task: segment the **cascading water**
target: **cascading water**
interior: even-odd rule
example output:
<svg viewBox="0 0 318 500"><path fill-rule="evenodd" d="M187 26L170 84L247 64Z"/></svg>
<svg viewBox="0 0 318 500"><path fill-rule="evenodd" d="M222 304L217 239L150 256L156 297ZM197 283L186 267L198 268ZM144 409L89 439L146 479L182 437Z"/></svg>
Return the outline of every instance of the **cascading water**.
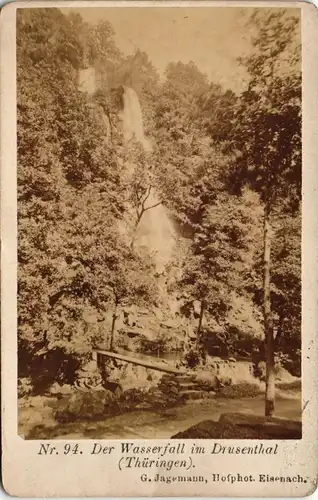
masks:
<svg viewBox="0 0 318 500"><path fill-rule="evenodd" d="M134 242L136 248L141 247L147 248L148 252L153 255L156 263L157 272L162 273L165 267L171 259L173 249L175 242L175 230L169 216L168 212L158 196L156 190L152 188L145 206L147 210L144 212L136 232ZM122 121L123 134L126 147L129 153L129 142L134 139L141 144L145 152L151 153L152 149L151 142L145 137L142 112L138 96L134 89L130 87L124 86L123 99L123 107L120 117ZM78 80L79 90L90 95L94 94L98 87L96 80L96 72L94 68L90 67L80 71ZM100 112L105 123L106 135L109 137L110 124L104 112ZM131 175L135 166L131 163L127 165L127 174Z"/></svg>
<svg viewBox="0 0 318 500"><path fill-rule="evenodd" d="M156 264L157 272L162 273L165 267L171 259L175 240L175 231L167 210L159 198L155 189L151 188L150 194L145 205L146 210L143 215L137 229L135 237L135 246L145 247L154 257ZM132 88L124 87L122 120L124 138L127 148L129 148L129 141L133 139L137 140L142 146L146 152L151 152L152 149L150 141L145 137L141 107L138 96Z"/></svg>
<svg viewBox="0 0 318 500"><path fill-rule="evenodd" d="M136 91L129 87L124 87L122 120L123 122L123 131L125 143L128 144L130 140L134 138L143 146L144 150L150 152L152 149L150 141L145 137L144 132L143 121L140 103Z"/></svg>

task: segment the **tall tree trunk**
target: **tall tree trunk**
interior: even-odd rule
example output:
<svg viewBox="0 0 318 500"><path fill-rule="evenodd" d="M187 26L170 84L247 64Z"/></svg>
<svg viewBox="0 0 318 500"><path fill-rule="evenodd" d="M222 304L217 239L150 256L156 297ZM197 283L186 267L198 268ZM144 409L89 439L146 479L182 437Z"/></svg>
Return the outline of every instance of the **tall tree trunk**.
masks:
<svg viewBox="0 0 318 500"><path fill-rule="evenodd" d="M201 334L202 321L204 312L204 301L201 301L201 304L200 313L198 326L196 340L196 348L198 349L200 344Z"/></svg>
<svg viewBox="0 0 318 500"><path fill-rule="evenodd" d="M274 412L275 402L275 365L274 352L275 348L274 344L273 327L272 314L271 310L270 287L271 241L270 208L270 203L266 201L264 213L264 252L263 256L264 264L264 274L263 278L264 294L264 302L263 306L264 310L265 347L266 373L265 411L265 416L272 416Z"/></svg>
<svg viewBox="0 0 318 500"><path fill-rule="evenodd" d="M115 307L114 312L112 316L111 334L110 339L110 344L109 349L112 353L113 349L114 337L115 328L115 324L118 317L117 315L117 311L118 303L117 298L115 302Z"/></svg>

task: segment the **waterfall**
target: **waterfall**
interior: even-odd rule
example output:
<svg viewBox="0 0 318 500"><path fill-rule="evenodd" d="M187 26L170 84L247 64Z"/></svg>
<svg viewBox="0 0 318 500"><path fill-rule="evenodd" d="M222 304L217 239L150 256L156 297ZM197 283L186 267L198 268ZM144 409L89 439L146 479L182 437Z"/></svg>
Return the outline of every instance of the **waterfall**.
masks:
<svg viewBox="0 0 318 500"><path fill-rule="evenodd" d="M144 134L143 120L142 115L139 99L136 92L132 88L128 87L124 87L123 102L123 112L122 114L124 139L127 145L131 139L135 138L143 147L145 151L151 151L152 149L151 144Z"/></svg>
<svg viewBox="0 0 318 500"><path fill-rule="evenodd" d="M165 267L171 259L175 240L175 231L167 210L159 198L155 189L152 188L145 208L149 208L144 213L138 227L135 240L136 246L145 247L154 256L158 273L162 273ZM134 138L142 145L145 151L151 152L152 148L150 141L145 137L141 107L137 94L132 88L124 87L122 120L124 139L127 146L129 149L129 141Z"/></svg>
<svg viewBox="0 0 318 500"><path fill-rule="evenodd" d="M135 239L135 244L136 248L141 247L146 248L150 254L154 257L156 264L157 272L162 273L166 265L170 262L175 241L175 231L167 210L159 198L154 188L152 188L145 207L150 209L145 211L136 232ZM122 122L124 141L128 150L130 141L134 139L141 144L145 152L151 153L152 149L152 143L145 137L142 112L138 96L134 89L124 86L123 101L123 109L120 115ZM92 67L79 71L78 80L78 87L80 91L92 95L99 87L96 77L96 70ZM96 105L93 110L96 115L99 113L98 119L104 121L105 129L105 139L109 140L111 130L108 118ZM127 173L131 174L135 166L131 163L126 165L127 169ZM149 207L156 205L154 209Z"/></svg>
<svg viewBox="0 0 318 500"><path fill-rule="evenodd" d="M146 211L143 216L137 231L136 239L137 245L145 247L154 255L157 269L159 273L163 272L166 266L171 260L173 248L175 243L175 233L174 228L167 211L163 204L156 205L160 202L154 189L148 198L146 207L156 206Z"/></svg>

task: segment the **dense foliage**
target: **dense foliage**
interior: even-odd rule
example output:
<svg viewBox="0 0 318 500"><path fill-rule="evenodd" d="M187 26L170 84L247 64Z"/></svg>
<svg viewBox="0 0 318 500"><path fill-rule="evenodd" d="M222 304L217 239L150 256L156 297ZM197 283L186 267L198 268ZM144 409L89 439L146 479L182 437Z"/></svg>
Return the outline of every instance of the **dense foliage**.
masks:
<svg viewBox="0 0 318 500"><path fill-rule="evenodd" d="M76 370L87 357L93 344L107 340L112 348L120 308L127 306L146 307L150 312L157 303L160 286L152 255L135 246L136 232L147 208L146 201L154 188L162 205L168 210L176 231L176 248L165 293L179 301L180 317L195 327L198 349L203 337L231 346L230 354L251 354L269 332L274 341L273 353L296 374L300 370L301 328L300 234L301 148L301 92L299 20L283 10L256 10L250 20L255 32L250 55L241 61L250 79L239 96L208 79L193 63L169 62L162 80L146 53L137 49L134 55L126 56L116 47L114 30L107 21L91 26L77 14L64 15L57 9L18 9L17 40L18 105L19 309L19 372L21 376L31 376L38 385L74 380ZM127 151L120 125L123 85L135 89L141 103L145 133L153 147L147 151L134 140ZM91 95L82 91L79 81L80 72L94 67L99 90ZM133 173L125 168L126 163L134 166ZM265 256L269 242L270 233L271 252Z"/></svg>

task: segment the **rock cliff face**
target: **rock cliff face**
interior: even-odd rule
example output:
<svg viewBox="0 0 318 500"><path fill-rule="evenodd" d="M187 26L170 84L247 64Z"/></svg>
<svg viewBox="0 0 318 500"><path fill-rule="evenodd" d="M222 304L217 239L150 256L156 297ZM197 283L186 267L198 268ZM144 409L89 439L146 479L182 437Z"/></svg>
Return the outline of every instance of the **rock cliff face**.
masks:
<svg viewBox="0 0 318 500"><path fill-rule="evenodd" d="M170 352L180 352L183 350L187 333L186 327L181 325L179 321L165 313L159 308L154 307L150 310L134 306L120 309L116 322L116 328L115 341L116 349L123 349L132 352L140 352L150 355L164 357ZM103 328L105 335L102 343L107 349L109 342L110 332L112 317L111 311L103 324Z"/></svg>
<svg viewBox="0 0 318 500"><path fill-rule="evenodd" d="M121 308L117 313L115 339L115 347L140 352L163 354L166 350L173 351L182 349L188 330L187 321L179 314L180 304L176 297L169 291L169 280L171 273L168 269L173 257L176 241L176 231L168 210L162 202L155 186L151 186L144 207L144 212L134 233L134 250L148 256L154 261L154 276L157 284L158 296L157 302L144 310L134 305L128 308ZM147 179L151 162L152 144L150 139L145 136L142 111L137 93L133 88L121 85L112 91L119 95L117 119L118 130L121 130L126 151L124 164L122 170L127 179L132 178L137 167L133 160L133 152L134 144L138 143L148 158L143 173ZM96 95L96 91L102 90L94 68L87 68L79 73L79 88L89 96ZM112 126L105 110L92 99L92 112L98 121L104 124L105 132L105 137L101 139L111 143ZM105 345L108 341L107 334L111 329L112 315L110 311L101 327L105 332ZM120 229L127 235L127 242L131 239L130 229L131 221L127 220ZM133 207L128 207L128 213L134 213Z"/></svg>

